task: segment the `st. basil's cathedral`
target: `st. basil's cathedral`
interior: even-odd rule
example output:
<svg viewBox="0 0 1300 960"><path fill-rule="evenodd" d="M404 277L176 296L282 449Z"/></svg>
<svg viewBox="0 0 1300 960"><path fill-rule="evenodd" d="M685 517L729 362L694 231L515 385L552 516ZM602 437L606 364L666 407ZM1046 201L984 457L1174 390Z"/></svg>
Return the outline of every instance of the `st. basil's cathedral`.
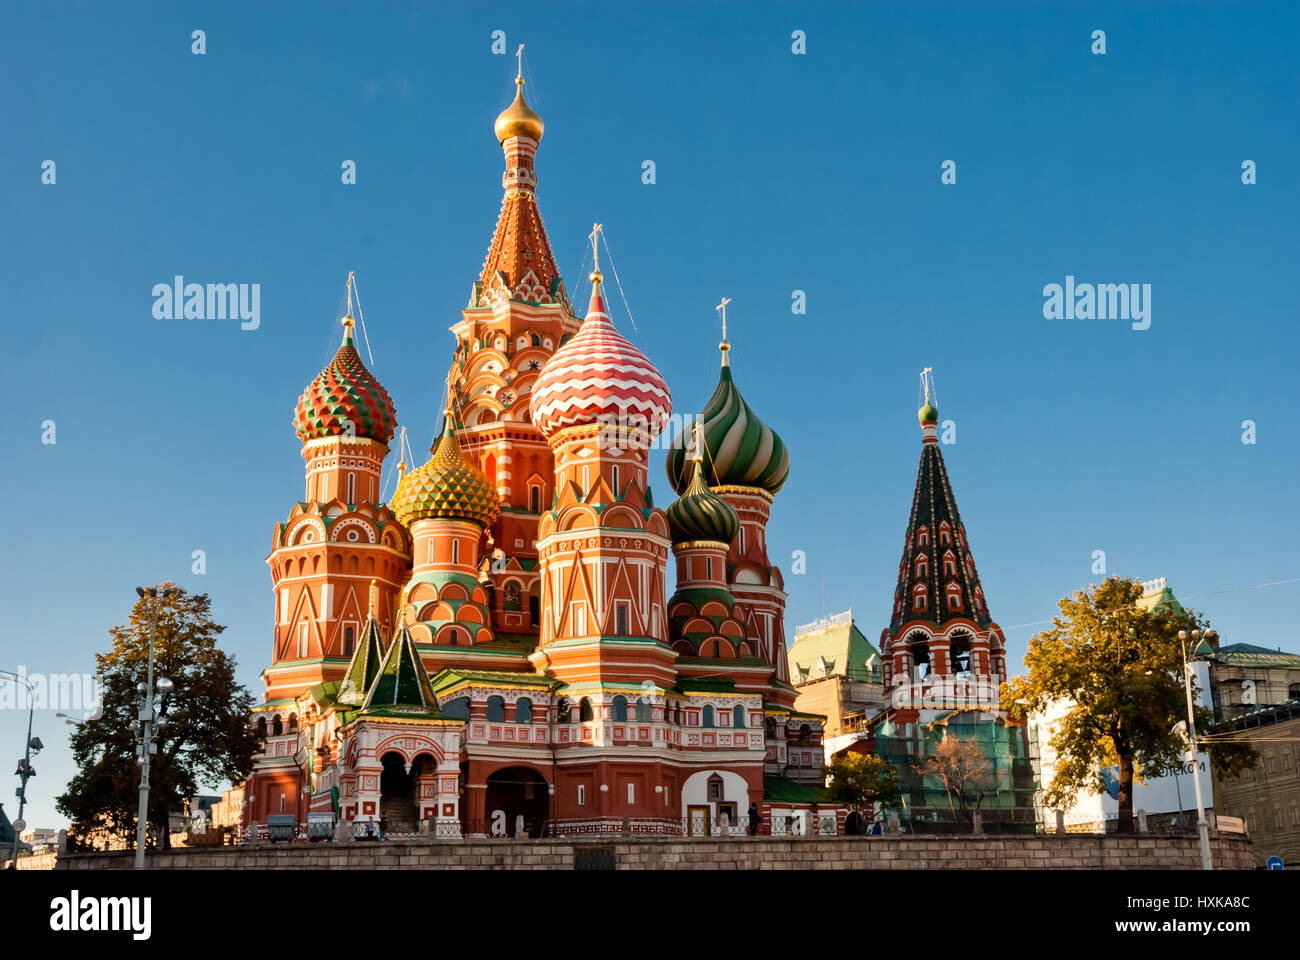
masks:
<svg viewBox="0 0 1300 960"><path fill-rule="evenodd" d="M441 836L557 832L703 833L743 823L753 803L769 814L811 808L822 767L822 717L800 714L786 673L783 576L767 555L766 524L789 471L788 449L744 401L731 377L724 329L719 383L693 429L673 438L667 457L668 481L679 497L663 509L654 502L648 475L649 449L673 413L670 389L651 361L616 329L606 309L598 258L585 317L578 318L553 256L537 205L535 161L544 126L517 81L516 99L495 121L505 158L504 199L485 263L457 324L441 431L422 466L398 465L401 478L389 502L381 502L381 469L398 429L395 404L357 352L350 309L337 355L300 396L294 422L306 464L304 497L276 527L269 562L276 595L275 647L254 721L266 733L265 748L245 786L244 826L255 829L280 816L331 815L344 825L384 820L390 832L423 826ZM676 565L676 591L665 593L668 563Z"/></svg>
<svg viewBox="0 0 1300 960"><path fill-rule="evenodd" d="M587 311L578 318L553 256L537 205L535 159L545 129L517 81L516 96L494 125L505 156L504 199L486 260L456 325L441 430L422 466L399 463L396 492L383 504L380 471L399 428L394 402L357 353L350 309L338 353L299 398L294 423L306 464L304 497L275 528L269 563L277 600L273 656L253 721L267 739L244 790L243 827L255 836L276 819L335 822L342 833L425 831L441 837L605 833L704 835L742 829L752 806L764 822L838 833L846 811L822 802L824 717L799 711L787 664L783 575L768 557L766 523L790 470L789 450L743 399L732 377L724 316L719 382L694 425L667 439L666 473L677 499L659 508L648 481L649 448L670 425L672 393L653 363L617 330L606 308L597 247ZM997 685L1007 674L1001 630L991 620L937 444L937 414L927 395L921 411L922 454L890 626L882 633L882 679L890 705L872 720L871 748L899 769L913 806L926 806L927 785L912 772L937 728L963 732L1023 759L1022 737L997 706ZM669 558L675 568L675 593L666 595ZM1007 764L1008 790L1024 786Z"/></svg>

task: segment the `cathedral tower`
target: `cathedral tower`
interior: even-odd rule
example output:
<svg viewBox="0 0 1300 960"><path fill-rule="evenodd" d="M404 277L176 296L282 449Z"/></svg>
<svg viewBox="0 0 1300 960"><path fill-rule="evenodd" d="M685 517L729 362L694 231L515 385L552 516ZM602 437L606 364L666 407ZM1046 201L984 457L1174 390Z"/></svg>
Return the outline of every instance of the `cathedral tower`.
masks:
<svg viewBox="0 0 1300 960"><path fill-rule="evenodd" d="M396 594L405 578L409 556L409 536L388 508L380 503L380 470L395 429L396 412L388 393L362 362L353 341L354 321L350 313L343 318L344 339L332 362L311 382L300 398L293 418L306 464L304 500L294 506L287 521L276 524L269 564L277 597L272 664L264 672L267 701L292 696L317 683L341 679L367 619L369 584L376 581L379 618L388 623L394 618Z"/></svg>

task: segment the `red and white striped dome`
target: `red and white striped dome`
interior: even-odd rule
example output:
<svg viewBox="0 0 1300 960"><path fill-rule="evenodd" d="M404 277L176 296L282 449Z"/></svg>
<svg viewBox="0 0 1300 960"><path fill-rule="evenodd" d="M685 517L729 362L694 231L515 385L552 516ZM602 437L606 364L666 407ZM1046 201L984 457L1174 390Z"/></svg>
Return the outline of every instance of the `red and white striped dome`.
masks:
<svg viewBox="0 0 1300 960"><path fill-rule="evenodd" d="M577 334L548 359L531 393L531 420L547 438L567 427L608 423L613 425L641 427L653 438L662 430L671 412L671 397L666 383L647 357L618 332L605 309L597 273L587 314Z"/></svg>

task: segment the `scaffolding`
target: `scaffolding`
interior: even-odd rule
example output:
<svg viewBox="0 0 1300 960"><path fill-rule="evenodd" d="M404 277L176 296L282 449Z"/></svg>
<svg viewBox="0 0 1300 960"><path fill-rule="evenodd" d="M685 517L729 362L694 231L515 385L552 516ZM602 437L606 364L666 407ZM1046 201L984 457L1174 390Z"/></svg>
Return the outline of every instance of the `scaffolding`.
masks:
<svg viewBox="0 0 1300 960"><path fill-rule="evenodd" d="M876 754L898 772L902 795L897 808L884 814L897 813L901 828L916 832L959 832L972 830L975 810L980 814L981 828L987 832L1034 832L1043 828L1034 806L1036 781L1030 743L1025 726L1010 724L995 712L983 710L955 710L930 721L900 722L889 716L875 728ZM974 745L976 749L959 775L946 778L932 760L940 744L953 739Z"/></svg>

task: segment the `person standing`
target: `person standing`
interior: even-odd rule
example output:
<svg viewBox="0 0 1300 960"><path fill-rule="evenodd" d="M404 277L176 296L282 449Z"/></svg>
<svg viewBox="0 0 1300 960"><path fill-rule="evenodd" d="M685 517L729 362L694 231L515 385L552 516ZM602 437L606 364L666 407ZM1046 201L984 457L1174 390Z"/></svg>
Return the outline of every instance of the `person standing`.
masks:
<svg viewBox="0 0 1300 960"><path fill-rule="evenodd" d="M760 820L760 814L756 802L751 802L748 812L748 816L749 836L757 836Z"/></svg>

